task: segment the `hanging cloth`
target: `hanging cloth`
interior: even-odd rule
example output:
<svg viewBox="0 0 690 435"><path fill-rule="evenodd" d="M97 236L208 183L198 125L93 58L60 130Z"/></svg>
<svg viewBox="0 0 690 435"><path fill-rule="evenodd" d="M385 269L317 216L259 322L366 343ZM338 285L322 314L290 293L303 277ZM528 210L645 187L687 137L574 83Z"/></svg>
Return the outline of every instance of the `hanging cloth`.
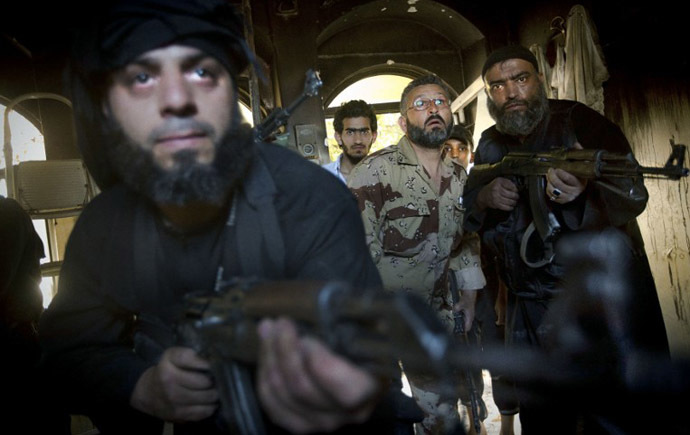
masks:
<svg viewBox="0 0 690 435"><path fill-rule="evenodd" d="M551 87L553 90L554 99L563 99L563 95L565 95L565 55L564 46L557 44L556 47L556 59L551 76Z"/></svg>
<svg viewBox="0 0 690 435"><path fill-rule="evenodd" d="M582 5L575 5L570 10L566 25L565 63L564 94L559 93L559 99L575 100L583 103L602 114L604 113L604 100L602 83L610 77L604 62L596 30L585 9Z"/></svg>
<svg viewBox="0 0 690 435"><path fill-rule="evenodd" d="M544 78L544 82L543 83L547 98L556 98L553 90L551 86L551 80L552 72L551 67L545 57L544 52L542 48L539 44L532 44L529 49L535 55L538 65L539 71L543 74Z"/></svg>

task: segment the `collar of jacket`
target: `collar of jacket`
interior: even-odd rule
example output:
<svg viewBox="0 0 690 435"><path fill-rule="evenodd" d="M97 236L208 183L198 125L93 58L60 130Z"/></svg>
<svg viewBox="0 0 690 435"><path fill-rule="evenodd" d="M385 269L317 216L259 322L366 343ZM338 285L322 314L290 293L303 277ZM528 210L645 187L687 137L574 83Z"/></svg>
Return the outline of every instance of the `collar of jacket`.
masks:
<svg viewBox="0 0 690 435"><path fill-rule="evenodd" d="M397 160L398 164L411 165L419 165L418 159L414 149L407 136L403 136L400 140L397 145L399 151L398 153ZM442 159L442 164L452 170L453 166L449 159Z"/></svg>

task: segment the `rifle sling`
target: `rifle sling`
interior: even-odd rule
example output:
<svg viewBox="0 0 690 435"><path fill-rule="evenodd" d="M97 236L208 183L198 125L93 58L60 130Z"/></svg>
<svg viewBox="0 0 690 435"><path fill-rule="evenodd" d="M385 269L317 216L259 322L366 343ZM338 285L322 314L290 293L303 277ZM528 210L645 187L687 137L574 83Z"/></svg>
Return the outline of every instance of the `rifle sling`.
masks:
<svg viewBox="0 0 690 435"><path fill-rule="evenodd" d="M225 249L224 262L232 261L231 251L238 253L243 277L278 278L283 276L285 271L285 246L274 204L277 190L274 180L259 151L256 155L242 188L237 190L233 199L233 209L228 220L228 225L235 225L234 217L240 230L236 232L237 247L227 242ZM251 371L244 364L231 360L225 360L215 365L220 367L214 371L216 375L224 378L217 381L221 386L221 414L226 425L230 426L231 432L243 435L261 435L266 433L260 408L254 390ZM231 270L231 264L223 264L225 270ZM219 278L223 280L222 273L219 270Z"/></svg>
<svg viewBox="0 0 690 435"><path fill-rule="evenodd" d="M546 203L545 188L546 187L545 176L538 175L526 176L530 207L532 214L533 222L541 238L545 242L552 241L556 236L560 230L560 225Z"/></svg>
<svg viewBox="0 0 690 435"><path fill-rule="evenodd" d="M242 188L239 192L240 196L237 209L237 226L242 229L237 232L237 252L241 253L239 260L241 265L242 272L245 277L278 278L283 277L285 270L285 247L279 222L274 205L274 200L277 194L277 188L268 168L263 160L262 155L258 152ZM232 249L229 245L225 249Z"/></svg>
<svg viewBox="0 0 690 435"><path fill-rule="evenodd" d="M549 208L546 202L545 191L546 184L545 180L545 176L539 175L526 176L526 178L529 200L532 217L532 222L528 227L522 237L520 248L520 255L525 264L532 268L537 268L550 263L554 257L554 249L553 244L559 232L561 227L556 218ZM534 260L529 258L528 251L530 244L530 239L534 236L535 228L543 245L543 253L542 258Z"/></svg>

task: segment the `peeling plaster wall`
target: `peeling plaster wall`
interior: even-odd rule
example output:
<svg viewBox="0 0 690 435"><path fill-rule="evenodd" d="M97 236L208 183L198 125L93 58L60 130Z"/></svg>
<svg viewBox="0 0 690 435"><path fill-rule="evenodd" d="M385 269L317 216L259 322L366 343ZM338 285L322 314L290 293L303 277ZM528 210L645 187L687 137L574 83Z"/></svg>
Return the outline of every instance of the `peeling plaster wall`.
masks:
<svg viewBox="0 0 690 435"><path fill-rule="evenodd" d="M679 181L659 180L650 179L645 181L650 197L646 210L639 216L638 220L654 277L664 318L672 357L690 358L690 183L687 177ZM675 83L673 79L659 80L649 79L635 84L636 91L632 94L629 87L618 86L605 90L610 95L607 99L607 114L619 124L631 143L638 161L645 166L663 166L670 153L669 139L674 138L675 142L690 145L690 93L686 80ZM686 166L688 157L686 152Z"/></svg>

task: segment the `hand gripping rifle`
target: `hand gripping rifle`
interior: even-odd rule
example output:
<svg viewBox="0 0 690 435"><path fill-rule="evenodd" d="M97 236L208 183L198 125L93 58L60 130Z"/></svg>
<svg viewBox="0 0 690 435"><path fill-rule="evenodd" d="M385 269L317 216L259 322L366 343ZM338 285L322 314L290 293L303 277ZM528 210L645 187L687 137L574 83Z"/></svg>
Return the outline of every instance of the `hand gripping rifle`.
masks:
<svg viewBox="0 0 690 435"><path fill-rule="evenodd" d="M270 137L273 133L286 124L293 111L308 98L318 95L318 91L323 84L317 72L309 68L306 74L305 84L302 94L286 108L276 108L254 129L255 139L258 143Z"/></svg>
<svg viewBox="0 0 690 435"><path fill-rule="evenodd" d="M472 167L468 180L467 189L471 190L488 183L497 177L510 176L525 176L533 218L533 223L529 226L522 239L521 256L529 267L539 267L551 262L554 256L553 243L560 231L560 225L547 204L545 192L546 183L545 176L550 168L562 169L579 178L595 179L598 184L626 196L632 194L628 192L620 192L619 188L601 179L603 177L630 177L663 178L675 180L688 176L689 170L683 166L686 150L686 145L676 144L670 139L671 153L664 167L645 167L636 162L632 154L618 154L599 149L559 150L547 152L509 152L498 163L476 165ZM535 262L528 259L526 253L528 241L535 229L544 243L545 255L543 259Z"/></svg>
<svg viewBox="0 0 690 435"><path fill-rule="evenodd" d="M409 294L396 294L380 291L358 291L341 282L327 282L238 280L227 284L216 294L193 296L188 300L185 318L177 326L178 343L192 348L209 361L221 398L219 418L229 432L244 435L260 435L266 433L260 409L254 393L251 367L256 361L259 349L259 340L256 330L259 320L268 317L287 316L297 322L302 333L314 335L326 343L331 349L373 373L388 377L399 375L398 360L402 361L407 369L438 375L448 389L454 388L452 383L451 358L447 358L453 347L446 329L424 301Z"/></svg>

